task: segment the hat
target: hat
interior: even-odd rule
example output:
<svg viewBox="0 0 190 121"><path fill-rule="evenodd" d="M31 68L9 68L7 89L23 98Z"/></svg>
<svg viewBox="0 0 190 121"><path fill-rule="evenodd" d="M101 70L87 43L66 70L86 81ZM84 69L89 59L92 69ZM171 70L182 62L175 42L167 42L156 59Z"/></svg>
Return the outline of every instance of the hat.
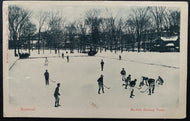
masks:
<svg viewBox="0 0 190 121"><path fill-rule="evenodd" d="M105 77L102 75L101 73L101 77Z"/></svg>
<svg viewBox="0 0 190 121"><path fill-rule="evenodd" d="M60 86L60 83L57 83L57 86Z"/></svg>

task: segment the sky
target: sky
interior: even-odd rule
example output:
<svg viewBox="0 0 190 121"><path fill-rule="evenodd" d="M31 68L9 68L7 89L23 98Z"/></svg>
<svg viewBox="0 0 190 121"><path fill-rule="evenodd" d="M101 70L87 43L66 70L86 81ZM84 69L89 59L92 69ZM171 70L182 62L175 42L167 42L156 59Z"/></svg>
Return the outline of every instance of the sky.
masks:
<svg viewBox="0 0 190 121"><path fill-rule="evenodd" d="M141 6L148 6L144 3L145 4L139 4L139 2L136 2L136 5L133 1L133 4L127 4L127 2L113 2L108 2L104 1L100 2L95 1L91 2L49 2L45 1L47 2L21 2L23 3L18 2L10 3L15 5L16 4L24 9L32 11L32 15L31 20L37 27L38 29L38 17L41 12L50 12L54 11L56 14L56 11L59 11L61 17L62 16L64 19L66 24L68 24L79 20L84 21L86 12L91 9L97 9L101 11L100 14L101 12L100 16L107 17L108 17L112 14L113 17L120 18L127 18L131 12L133 8ZM156 6L158 5L160 4L156 4ZM162 6L165 4L161 4ZM42 30L43 32L43 27Z"/></svg>

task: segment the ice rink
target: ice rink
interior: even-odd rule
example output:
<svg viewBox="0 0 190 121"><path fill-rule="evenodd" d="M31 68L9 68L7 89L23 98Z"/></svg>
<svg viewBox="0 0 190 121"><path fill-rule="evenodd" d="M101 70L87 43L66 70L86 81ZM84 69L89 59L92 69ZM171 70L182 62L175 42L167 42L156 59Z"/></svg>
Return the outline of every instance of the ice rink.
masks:
<svg viewBox="0 0 190 121"><path fill-rule="evenodd" d="M58 108L110 108L108 107L117 108L128 108L132 107L136 108L141 107L174 107L178 106L179 98L179 82L180 70L179 65L180 61L179 57L180 53L157 53L143 52L139 53L135 52L122 52L112 53L109 51L96 54L95 56L87 56L87 54L76 53L72 54L69 53L70 59L69 63L67 63L66 56L64 59L57 54L50 54L48 50L43 54L38 55L36 50L31 53L30 59L19 59L9 71L9 101L11 105L55 108L54 103L55 100L53 95L57 83L61 83L60 90L61 95L60 98L60 102L61 106ZM120 72L122 68L125 68L127 75L131 73L132 80L137 79L136 88L138 87L141 80L141 76L145 76L156 79L160 76L165 80L163 86L155 86L155 94L149 95L147 92L143 93L139 92L147 89L144 86L141 90L135 89L134 94L135 94L134 98L130 98L130 90L122 87L123 81L122 83ZM105 93L98 95L98 85L97 80L102 73L104 76L104 84L111 89L105 89ZM49 87L45 85L44 71L47 69L50 75L50 82ZM9 51L9 62L11 67L16 58L12 57L14 51ZM102 58L104 61L104 69L102 72L99 64ZM48 66L44 66L46 55L48 58ZM118 60L120 54L123 60ZM62 51L66 55L65 51Z"/></svg>

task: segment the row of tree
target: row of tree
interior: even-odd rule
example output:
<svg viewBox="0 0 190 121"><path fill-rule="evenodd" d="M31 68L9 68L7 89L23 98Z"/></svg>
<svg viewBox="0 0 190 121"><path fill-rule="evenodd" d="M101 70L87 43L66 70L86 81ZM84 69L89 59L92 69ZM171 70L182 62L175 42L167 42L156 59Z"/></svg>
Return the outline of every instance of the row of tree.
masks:
<svg viewBox="0 0 190 121"><path fill-rule="evenodd" d="M37 40L36 46L40 55L40 49L54 49L56 54L61 49L69 49L72 51L77 48L79 52L83 52L88 49L97 51L99 48L101 52L103 49L107 50L122 50L120 51L126 50L138 48L137 49L139 53L141 49L143 41L150 41L158 37L162 36L163 33L167 32L168 36L176 35L180 35L180 11L171 9L164 7L143 7L133 8L130 12L129 16L125 18L115 16L106 9L105 10L95 9L88 10L85 15L84 20L76 20L71 23L65 23L65 17L61 15L59 11L43 12L43 11L36 17L35 17L39 24L35 24L31 22L31 18L34 17L31 11L22 8L14 5L9 5L9 28L10 34L9 38L13 43L13 47L15 51L15 56L19 50L22 46L30 50L31 48L31 43L33 40ZM107 12L106 16L104 16L100 13ZM42 31L42 27L47 28Z"/></svg>

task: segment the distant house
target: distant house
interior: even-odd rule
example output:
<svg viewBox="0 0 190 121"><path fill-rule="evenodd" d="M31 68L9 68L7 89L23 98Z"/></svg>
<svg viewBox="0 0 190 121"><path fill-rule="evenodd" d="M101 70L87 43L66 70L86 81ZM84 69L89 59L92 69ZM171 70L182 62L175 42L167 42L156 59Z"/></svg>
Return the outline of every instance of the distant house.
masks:
<svg viewBox="0 0 190 121"><path fill-rule="evenodd" d="M170 37L161 37L157 39L155 45L153 46L157 47L157 49L161 52L179 52L179 36L174 36Z"/></svg>

